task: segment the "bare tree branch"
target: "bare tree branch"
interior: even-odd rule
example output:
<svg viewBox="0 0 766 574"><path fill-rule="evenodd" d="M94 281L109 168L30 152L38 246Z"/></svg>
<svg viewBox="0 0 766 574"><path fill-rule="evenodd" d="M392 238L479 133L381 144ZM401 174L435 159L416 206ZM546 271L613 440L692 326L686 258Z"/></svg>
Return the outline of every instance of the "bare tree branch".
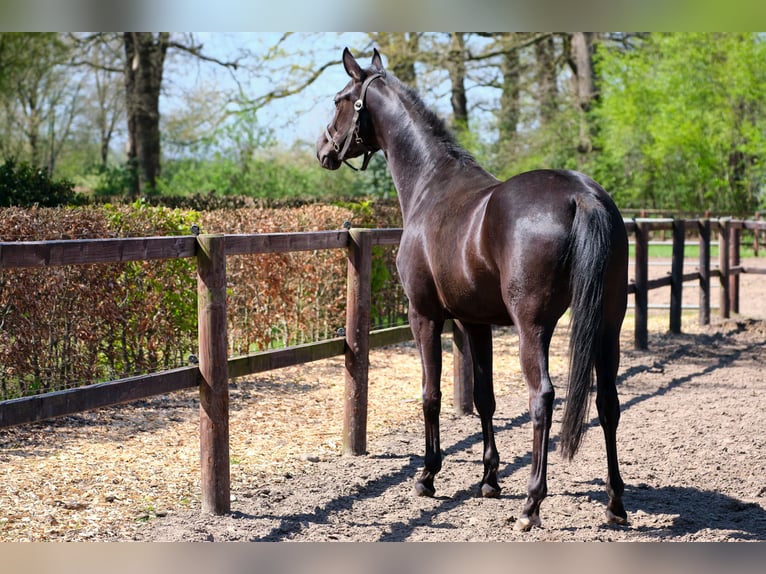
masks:
<svg viewBox="0 0 766 574"><path fill-rule="evenodd" d="M317 80L325 70L334 66L341 64L341 60L332 60L318 67L307 77L300 82L290 87L279 87L253 99L246 99L247 105L242 107L240 111L255 111L275 100L295 95L300 93Z"/></svg>

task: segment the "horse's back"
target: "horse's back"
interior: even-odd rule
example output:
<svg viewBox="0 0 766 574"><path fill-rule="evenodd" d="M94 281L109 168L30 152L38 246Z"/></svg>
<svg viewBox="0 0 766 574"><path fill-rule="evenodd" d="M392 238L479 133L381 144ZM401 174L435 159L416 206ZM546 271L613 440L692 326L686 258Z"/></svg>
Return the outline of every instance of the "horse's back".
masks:
<svg viewBox="0 0 766 574"><path fill-rule="evenodd" d="M600 203L611 212L619 214L613 201L603 188L591 178L577 171L544 169L525 172L512 177L499 185L493 192L493 200L492 207L507 213L514 218L533 217L537 215L556 219L563 222L574 219L574 211L579 201L595 201Z"/></svg>
<svg viewBox="0 0 766 574"><path fill-rule="evenodd" d="M502 249L504 253L496 256L510 263L521 263L520 258L547 259L549 264L554 264L568 248L577 210L602 210L608 219L616 241L620 242L625 234L620 213L613 201L603 188L591 178L581 173L567 170L535 170L517 175L498 185L493 191L486 210L487 217L485 234L493 238L492 243L496 249Z"/></svg>
<svg viewBox="0 0 766 574"><path fill-rule="evenodd" d="M454 192L454 199L448 194L429 207L430 211L405 230L399 261L400 273L411 303L433 315L436 304L447 316L483 323L506 324L517 321L514 316L521 308L536 314L537 300L555 320L565 310L569 300L569 279L568 254L576 210L589 206L606 206L610 218L619 217L619 213L608 195L595 181L577 172L561 170L537 170L523 173L483 189L464 189Z"/></svg>

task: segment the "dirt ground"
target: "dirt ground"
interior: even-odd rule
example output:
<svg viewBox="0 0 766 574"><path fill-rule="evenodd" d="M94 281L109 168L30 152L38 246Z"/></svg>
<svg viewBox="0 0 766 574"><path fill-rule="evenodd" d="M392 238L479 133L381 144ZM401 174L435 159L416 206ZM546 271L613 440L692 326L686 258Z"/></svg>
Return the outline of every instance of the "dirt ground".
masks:
<svg viewBox="0 0 766 574"><path fill-rule="evenodd" d="M531 426L527 412L527 394L517 362L517 339L511 329L495 332L496 429L501 461L501 498L484 500L475 495L481 472L481 435L478 417L452 415L449 358L446 354L441 431L445 465L436 480L437 496L431 499L413 496L414 479L422 467L423 433L419 401L420 365L411 343L371 352L368 456L340 456L343 362L338 358L234 382L231 389L232 514L218 517L200 513L197 396L192 391L44 423L0 431L0 541L44 540L187 541L766 541L766 444L764 440L766 380L766 276L744 276L741 315L723 322L713 312L713 325L699 328L695 310L684 313L682 336L667 335L667 311L652 311L648 352L633 350L631 316L625 322L619 389L623 412L617 440L630 524L621 527L604 524L606 466L602 435L591 408L592 425L574 462L566 463L555 452L549 457L548 496L541 509L542 527L523 534L512 528L525 496L531 453ZM552 345L551 370L558 397L564 396L567 330L560 328ZM552 432L554 449L563 405L557 398ZM667 302L667 294L652 292L653 303Z"/></svg>

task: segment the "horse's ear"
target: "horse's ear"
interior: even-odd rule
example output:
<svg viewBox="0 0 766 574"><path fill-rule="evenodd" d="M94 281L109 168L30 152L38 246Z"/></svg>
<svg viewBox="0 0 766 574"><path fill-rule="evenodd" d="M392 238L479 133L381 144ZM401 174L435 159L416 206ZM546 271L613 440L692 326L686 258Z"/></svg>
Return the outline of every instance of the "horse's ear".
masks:
<svg viewBox="0 0 766 574"><path fill-rule="evenodd" d="M376 70L380 72L384 72L384 69L381 56L377 49L378 48L373 48L373 55L371 63L371 67Z"/></svg>
<svg viewBox="0 0 766 574"><path fill-rule="evenodd" d="M344 67L347 73L350 77L356 81L360 81L362 76L362 70L348 48L346 47L343 52L343 56L342 59Z"/></svg>

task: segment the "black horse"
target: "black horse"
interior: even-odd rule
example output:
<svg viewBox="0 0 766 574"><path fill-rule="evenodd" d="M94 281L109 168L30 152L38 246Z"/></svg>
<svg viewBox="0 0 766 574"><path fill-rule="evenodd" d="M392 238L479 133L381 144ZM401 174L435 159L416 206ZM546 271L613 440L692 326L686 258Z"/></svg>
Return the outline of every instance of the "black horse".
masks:
<svg viewBox="0 0 766 574"><path fill-rule="evenodd" d="M480 488L484 497L499 497L499 456L495 444L492 419L495 409L492 375L491 325L516 325L519 337L520 361L529 391L529 409L533 427L533 455L526 502L515 527L524 530L540 524L539 507L547 492L546 469L554 393L548 370L549 345L556 324L567 308L571 308L569 385L560 436L561 453L569 460L576 454L585 428L594 368L596 375L596 405L605 437L608 468L606 513L608 521L623 524L628 520L622 501L624 486L618 467L616 434L620 413L616 382L620 354L619 335L626 308L628 251L626 231L620 212L604 189L582 173L560 170L533 170L502 182L485 171L456 142L439 119L412 90L385 71L376 49L369 69L363 69L346 48L341 59L351 80L335 97L335 116L317 142L317 157L324 168L336 170L346 159L365 155L364 168L371 154L382 149L398 192L404 226L396 265L409 301L409 320L422 360L422 387L425 428L425 467L415 484L418 495L434 496L434 478L441 468L439 432L441 357L441 333L446 319L458 320L468 335L474 368L474 400L482 424L484 473Z"/></svg>

